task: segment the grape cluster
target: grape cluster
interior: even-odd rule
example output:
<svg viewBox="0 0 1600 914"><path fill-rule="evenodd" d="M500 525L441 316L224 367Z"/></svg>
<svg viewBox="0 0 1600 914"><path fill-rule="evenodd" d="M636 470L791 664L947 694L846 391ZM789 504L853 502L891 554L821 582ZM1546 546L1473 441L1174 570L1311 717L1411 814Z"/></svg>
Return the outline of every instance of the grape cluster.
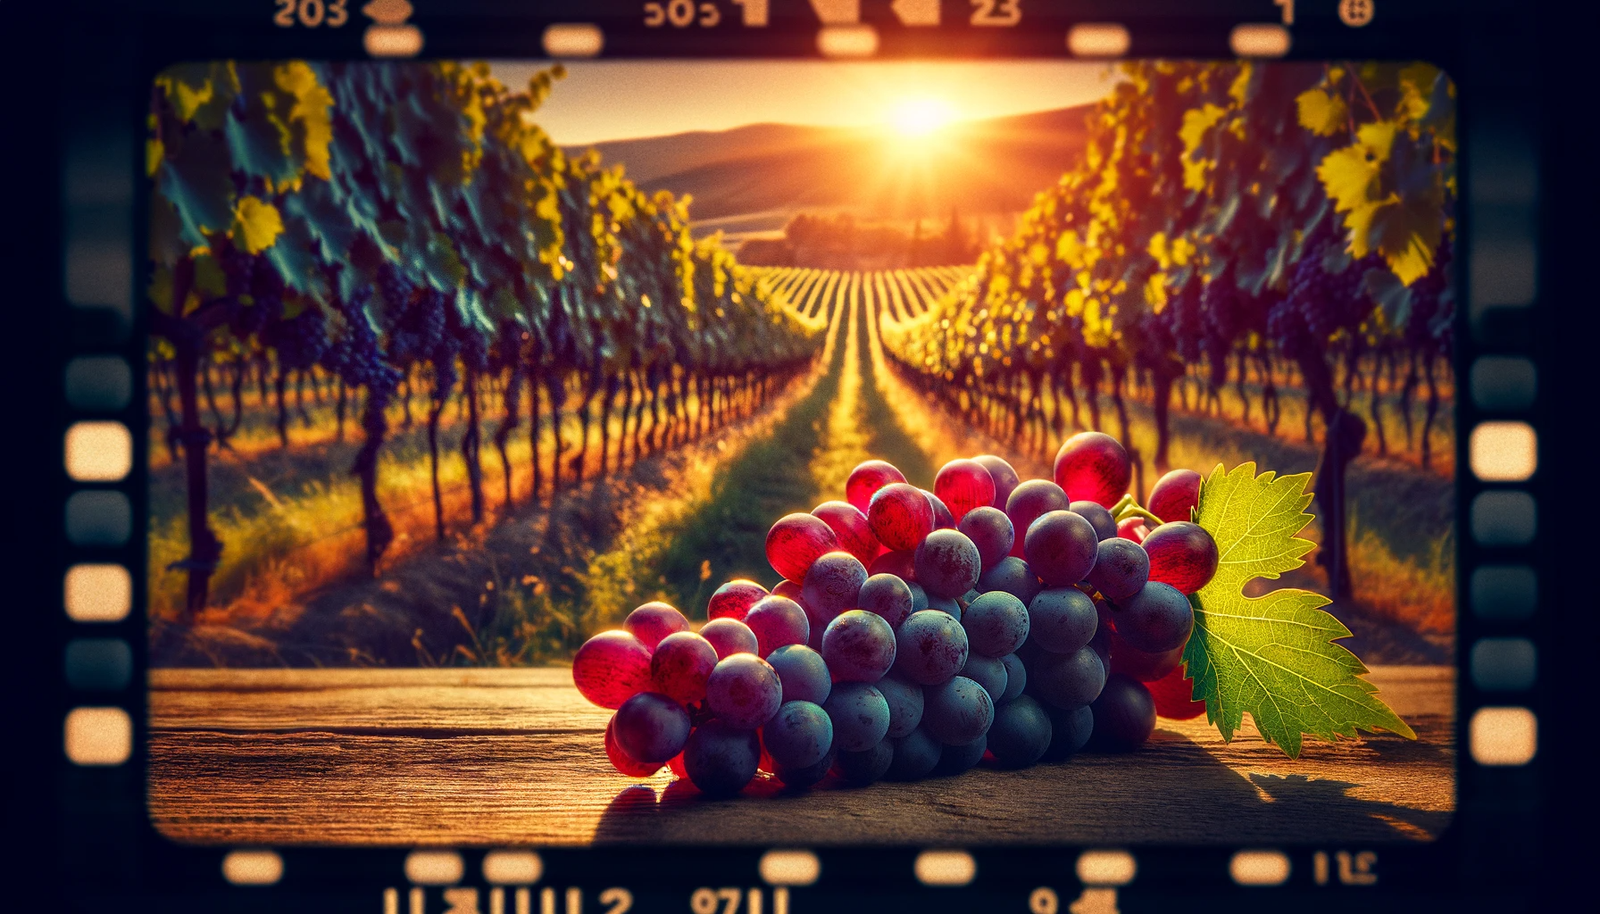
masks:
<svg viewBox="0 0 1600 914"><path fill-rule="evenodd" d="M361 288L338 302L338 309L346 324L346 331L338 335L322 356L321 363L324 368L342 378L347 385L365 387L374 398L385 403L400 382L400 372L387 362L375 328L366 308L371 296L371 288Z"/></svg>
<svg viewBox="0 0 1600 914"><path fill-rule="evenodd" d="M1298 314L1311 341L1324 341L1340 330L1353 330L1360 327L1375 305L1363 286L1366 270L1377 265L1381 259L1373 252L1336 273L1330 273L1322 267L1323 256L1328 246L1341 243L1336 240L1330 240L1310 250L1296 265L1289 279L1287 294L1282 306L1293 308Z"/></svg>
<svg viewBox="0 0 1600 914"><path fill-rule="evenodd" d="M1449 280L1453 254L1451 238L1447 232L1436 252L1433 264L1428 273L1416 281L1412 288L1412 304L1404 330L1407 346L1423 352L1432 349L1444 357L1449 355L1453 309L1448 298Z"/></svg>
<svg viewBox="0 0 1600 914"><path fill-rule="evenodd" d="M843 498L780 519L768 530L766 557L784 580L770 591L752 580L730 580L713 593L698 631L678 609L658 601L639 606L618 629L591 637L573 659L574 684L589 701L616 712L606 729L605 752L622 774L647 778L666 766L709 795L737 794L763 770L790 787L808 787L830 777L856 784L961 773L985 761L1006 768L1063 760L1092 742L1108 750L1130 750L1149 738L1157 714L1186 719L1202 712L1179 665L1195 620L1188 597L1211 579L1219 561L1215 542L1190 516L1199 498L1200 476L1178 469L1158 481L1146 510L1126 495L1132 468L1126 451L1112 436L1091 432L1073 436L1059 449L1052 479L1022 480L1006 460L990 455L952 461L939 471L931 491L914 485L892 464L870 459L851 472Z"/></svg>
<svg viewBox="0 0 1600 914"><path fill-rule="evenodd" d="M325 316L322 310L314 304L307 304L298 314L291 318L275 320L264 328L264 341L275 351L279 365L286 370L305 370L320 362L329 347Z"/></svg>

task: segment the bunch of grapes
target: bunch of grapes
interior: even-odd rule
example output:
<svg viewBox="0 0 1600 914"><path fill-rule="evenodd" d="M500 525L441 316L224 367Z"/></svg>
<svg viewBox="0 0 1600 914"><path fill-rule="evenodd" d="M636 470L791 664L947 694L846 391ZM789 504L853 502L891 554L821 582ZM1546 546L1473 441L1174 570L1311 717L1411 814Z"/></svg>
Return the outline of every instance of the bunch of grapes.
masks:
<svg viewBox="0 0 1600 914"><path fill-rule="evenodd" d="M1070 437L1057 454L1052 479L1022 480L1006 460L990 455L951 461L938 472L931 491L909 483L899 469L881 460L864 461L848 477L844 497L777 520L766 537L767 559L784 580L770 591L750 580L731 580L714 591L699 630L678 609L658 601L639 606L618 629L591 637L573 659L574 682L586 699L616 712L605 731L605 751L616 770L646 778L666 766L708 795L736 794L764 771L791 787L812 786L830 775L852 784L956 774L985 762L1006 768L1063 760L1093 742L1109 751L1133 749L1150 737L1157 714L1185 720L1203 712L1179 666L1194 620L1189 600L1216 572L1218 553L1210 534L1189 519L1198 501L1200 476L1186 469L1164 475L1144 509L1127 494L1132 465L1120 442L1090 431Z"/></svg>
<svg viewBox="0 0 1600 914"><path fill-rule="evenodd" d="M279 365L286 370L304 370L321 361L329 346L324 312L314 304L308 304L293 318L279 319L271 322L263 330L264 340L276 353Z"/></svg>
<svg viewBox="0 0 1600 914"><path fill-rule="evenodd" d="M376 330L365 308L372 294L370 288L359 288L347 299L340 299L338 307L346 325L345 332L338 334L322 356L321 363L324 368L339 375L347 385L365 387L374 398L385 404L400 381L400 372L386 362Z"/></svg>
<svg viewBox="0 0 1600 914"><path fill-rule="evenodd" d="M1412 305L1404 330L1407 345L1416 350L1425 351L1431 347L1443 355L1448 355L1450 348L1450 330L1453 319L1453 309L1448 299L1449 280L1453 253L1451 238L1447 233L1435 254L1434 262L1429 272L1416 281L1412 289Z"/></svg>
<svg viewBox="0 0 1600 914"><path fill-rule="evenodd" d="M1204 323L1204 329L1200 344L1210 366L1213 384L1221 384L1225 378L1225 364L1233 344L1248 320L1249 301L1247 296L1229 279L1219 278L1206 283L1200 297L1200 308Z"/></svg>

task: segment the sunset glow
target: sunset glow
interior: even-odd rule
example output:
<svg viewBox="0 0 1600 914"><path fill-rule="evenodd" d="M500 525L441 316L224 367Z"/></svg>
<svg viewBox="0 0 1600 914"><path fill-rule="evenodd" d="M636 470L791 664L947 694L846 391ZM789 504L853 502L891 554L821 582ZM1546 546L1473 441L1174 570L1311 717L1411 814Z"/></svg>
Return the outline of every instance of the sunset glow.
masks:
<svg viewBox="0 0 1600 914"><path fill-rule="evenodd" d="M956 118L956 112L951 105L939 99L927 98L917 98L903 101L891 111L890 122L895 130L902 135L912 137L923 137L946 126Z"/></svg>

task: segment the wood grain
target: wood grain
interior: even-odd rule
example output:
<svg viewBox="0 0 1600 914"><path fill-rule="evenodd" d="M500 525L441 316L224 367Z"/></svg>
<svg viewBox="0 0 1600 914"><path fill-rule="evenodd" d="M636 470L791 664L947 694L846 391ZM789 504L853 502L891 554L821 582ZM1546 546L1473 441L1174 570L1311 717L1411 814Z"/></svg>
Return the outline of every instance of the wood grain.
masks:
<svg viewBox="0 0 1600 914"><path fill-rule="evenodd" d="M160 831L184 842L241 844L438 845L508 844L542 846L632 843L835 845L870 844L1083 844L1354 842L1430 839L1448 825L1455 806L1454 672L1452 667L1375 667L1368 678L1419 737L1415 742L1384 733L1336 743L1308 740L1298 761L1262 741L1250 725L1229 744L1206 721L1160 721L1151 743L1129 755L1083 754L1065 763L1014 771L980 768L957 777L853 789L827 782L811 792L792 793L773 782L756 782L735 800L710 801L666 771L642 782L620 776L606 762L601 739L610 712L590 705L571 687L570 670L157 670L150 675L151 722L149 810Z"/></svg>

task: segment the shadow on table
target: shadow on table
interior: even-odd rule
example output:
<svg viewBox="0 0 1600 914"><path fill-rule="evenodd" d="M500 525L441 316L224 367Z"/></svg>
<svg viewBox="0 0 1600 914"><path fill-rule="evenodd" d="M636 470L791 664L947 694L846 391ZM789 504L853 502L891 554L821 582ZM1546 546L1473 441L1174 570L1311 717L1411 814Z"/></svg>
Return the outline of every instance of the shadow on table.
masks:
<svg viewBox="0 0 1600 914"><path fill-rule="evenodd" d="M1282 758L1241 770L1224 765L1208 748L1170 731L1157 731L1151 742L1133 754L1083 753L1065 762L1012 770L983 766L956 776L849 789L832 776L810 790L789 790L773 779L760 778L732 799L707 797L686 780L675 780L658 789L639 784L619 792L600 817L594 839L597 844L657 843L918 844L1225 843L1342 840L1427 840L1436 836L1451 820L1452 812L1418 809L1353 794L1373 786L1316 775L1314 758L1304 763L1310 773L1295 772L1296 762ZM1371 767L1376 781L1389 766L1438 770L1445 750L1407 741L1403 747L1388 747Z"/></svg>

